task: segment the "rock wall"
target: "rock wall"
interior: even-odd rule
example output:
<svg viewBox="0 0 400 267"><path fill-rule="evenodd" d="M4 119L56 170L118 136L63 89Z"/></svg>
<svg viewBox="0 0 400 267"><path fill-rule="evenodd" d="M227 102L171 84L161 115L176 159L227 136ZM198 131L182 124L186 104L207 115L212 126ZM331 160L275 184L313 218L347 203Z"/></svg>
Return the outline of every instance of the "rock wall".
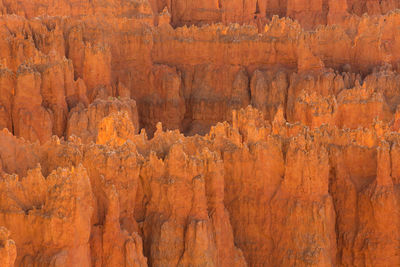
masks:
<svg viewBox="0 0 400 267"><path fill-rule="evenodd" d="M400 170L397 165L400 155L400 82L399 1L320 0L304 1L251 0L247 1L117 0L54 1L0 0L0 266L269 266L400 266Z"/></svg>
<svg viewBox="0 0 400 267"><path fill-rule="evenodd" d="M62 17L52 17L27 19L13 15L1 16L1 72L0 125L7 128L14 134L27 140L45 142L53 135L66 137L75 132L70 128L77 123L75 114L97 100L130 99L132 122L138 128L145 128L150 135L154 134L156 122L161 121L166 129L179 129L186 134L205 133L218 121L230 120L231 111L251 104L263 111L266 118L272 119L281 104L284 109L284 114L289 122L300 121L310 126L331 123L341 128L365 126L379 113L379 117L386 121L394 119L398 98L397 91L399 52L400 46L397 41L399 13L395 11L383 16L373 17L348 16L342 24L333 26L320 26L314 31L306 31L297 22L286 18L280 19L276 15L260 34L255 26L232 24L228 25L216 24L199 27L193 26L173 29L167 22L156 27L144 17L132 18L85 16L78 19ZM351 117L358 118L360 96L371 105L380 105L380 111L366 107L365 112L375 113L367 116L366 122L343 122ZM318 106L319 112L310 112Z"/></svg>
<svg viewBox="0 0 400 267"><path fill-rule="evenodd" d="M300 123L292 124L285 121L280 110L272 122L264 120L262 112L249 107L233 113L232 124L219 123L205 136L185 137L177 131L164 131L159 123L153 139L148 139L144 132L136 136L128 112L118 112L104 118L99 125L96 143L83 144L76 136L64 142L56 137L42 145L27 143L13 136L5 129L1 133L2 169L0 223L9 230L17 248L16 266L72 266L78 263L82 266L343 266L351 265L360 266L396 266L400 261L398 250L400 234L399 219L399 196L396 164L399 153L399 137L396 131L387 128L385 123L379 122L371 129L339 129L335 126L323 125L312 129ZM32 170L16 151L21 149L30 157ZM14 162L21 162L15 171Z"/></svg>

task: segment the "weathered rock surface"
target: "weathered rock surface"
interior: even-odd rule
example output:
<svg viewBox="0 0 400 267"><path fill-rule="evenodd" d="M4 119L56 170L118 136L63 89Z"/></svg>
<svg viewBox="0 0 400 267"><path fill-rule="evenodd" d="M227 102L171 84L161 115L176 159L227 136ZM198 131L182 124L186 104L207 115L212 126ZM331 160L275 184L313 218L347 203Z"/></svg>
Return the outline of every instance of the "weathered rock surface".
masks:
<svg viewBox="0 0 400 267"><path fill-rule="evenodd" d="M400 2L392 0L229 0L79 0L0 0L0 266L97 266L156 267L179 266L400 266L400 26Z"/></svg>
<svg viewBox="0 0 400 267"><path fill-rule="evenodd" d="M275 16L261 25L217 24L172 28L168 22L170 4L157 3L160 15L151 10L156 4L141 0L129 7L127 1L109 2L110 12L101 9L104 3L87 2L87 5L98 5L98 13L86 7L82 2L70 3L68 8L42 9L31 3L30 12L45 13L54 17L35 17L26 13L20 4L5 3L5 14L0 18L1 74L0 127L7 128L14 134L31 141L45 142L53 135L66 138L72 133L70 120L78 110L86 108L97 99L102 100L132 98L137 102L138 129L143 128L152 136L157 122L162 121L164 129L178 129L187 134L206 133L216 122L230 120L231 111L251 104L258 108L271 120L280 105L284 108L284 116L291 122L299 121L312 127L331 122L339 127L357 127L358 122L346 117L359 118L358 110L370 113L359 126L366 126L377 114L384 122L393 119L399 99L397 92L399 52L400 46L396 38L400 14L396 10L382 15L360 17L348 6L329 2L332 19L342 17L336 26L318 26L313 32L302 29L303 22ZM300 15L309 20L319 17L319 8L312 9L314 2L288 1L284 6L291 9L294 17L305 12L315 14ZM278 7L275 3L253 2L259 10ZM76 13L71 10L80 5L79 9L88 13ZM42 7L51 8L54 4L42 2ZM321 1L315 5L325 8L327 3ZM360 101L368 101L359 110ZM206 8L192 6L194 10ZM236 14L234 21L241 22ZM177 1L173 6L183 5ZM348 93L342 89L352 89ZM25 98L28 91L30 99ZM21 16L7 14L15 13Z"/></svg>
<svg viewBox="0 0 400 267"><path fill-rule="evenodd" d="M75 262L95 266L227 266L329 266L354 264L358 266L395 265L399 263L398 251L400 232L398 183L396 162L400 137L381 122L368 129L339 129L335 126L324 125L311 129L301 124L289 124L281 116L281 107L272 122L264 121L262 112L249 108L233 113L232 124L220 123L205 136L185 137L177 131L164 131L159 123L153 138L149 140L144 133L135 135L131 119L126 112L113 113L99 123L97 143L85 144L75 137L66 142L55 138L43 145L25 143L3 130L0 145L3 150L11 145L28 153L32 163L42 167L16 167L24 176L8 173L17 172L10 164L20 161L17 154L4 154L2 164L0 224L9 229L18 250L16 261L17 265L41 264L56 266L69 266Z"/></svg>
<svg viewBox="0 0 400 267"><path fill-rule="evenodd" d="M0 257L2 260L0 264L2 264L0 266L5 267L10 267L14 266L14 264L16 257L16 249L15 242L9 238L10 233L5 227L1 227L0 230L0 245Z"/></svg>

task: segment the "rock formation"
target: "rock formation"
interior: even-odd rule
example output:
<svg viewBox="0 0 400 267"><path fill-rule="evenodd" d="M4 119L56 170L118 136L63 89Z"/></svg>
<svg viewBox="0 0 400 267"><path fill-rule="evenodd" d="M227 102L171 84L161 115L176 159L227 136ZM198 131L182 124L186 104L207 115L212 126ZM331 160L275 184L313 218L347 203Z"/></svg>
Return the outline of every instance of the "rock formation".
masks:
<svg viewBox="0 0 400 267"><path fill-rule="evenodd" d="M11 267L14 266L14 262L16 258L16 249L15 242L12 240L8 239L10 234L10 233L5 227L1 227L0 230L1 243L0 258L2 259L1 266L7 267Z"/></svg>
<svg viewBox="0 0 400 267"><path fill-rule="evenodd" d="M185 266L400 266L400 103L400 2L392 0L244 0L171 1L159 0L0 0L0 266L108 266L144 267Z"/></svg>

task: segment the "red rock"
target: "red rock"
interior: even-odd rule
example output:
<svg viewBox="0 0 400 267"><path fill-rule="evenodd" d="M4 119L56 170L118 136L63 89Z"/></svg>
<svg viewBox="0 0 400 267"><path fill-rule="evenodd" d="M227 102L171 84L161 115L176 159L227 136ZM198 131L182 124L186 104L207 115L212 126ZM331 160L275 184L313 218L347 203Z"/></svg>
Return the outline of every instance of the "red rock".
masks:
<svg viewBox="0 0 400 267"><path fill-rule="evenodd" d="M13 99L13 109L12 114L14 131L17 136L23 137L27 140L44 142L50 138L52 134L53 125L52 121L53 117L53 113L42 106L43 100L40 93L41 89L41 77L39 73L29 68L30 67L21 66L18 71L16 79L15 95Z"/></svg>
<svg viewBox="0 0 400 267"><path fill-rule="evenodd" d="M0 129L6 128L12 132L12 121L11 117L13 97L13 94L15 82L15 77L11 71L7 69L3 69L1 72L0 81L1 84L0 89Z"/></svg>
<svg viewBox="0 0 400 267"><path fill-rule="evenodd" d="M139 107L140 124L151 134L155 131L155 125L161 121L166 129L182 129L183 121L186 109L182 86L182 81L180 73L176 70L163 65L153 67L149 80L150 84L148 89L140 95L136 96Z"/></svg>
<svg viewBox="0 0 400 267"><path fill-rule="evenodd" d="M135 101L131 99L120 99L109 97L105 100L101 99L96 100L86 108L82 105L80 105L71 110L69 119L68 120L66 135L70 136L74 135L81 138L85 144L91 141L95 141L98 136L99 125L104 118L116 112L126 112L133 126L133 133L137 132L139 128L138 123L138 115Z"/></svg>
<svg viewBox="0 0 400 267"><path fill-rule="evenodd" d="M0 0L0 103L0 266L327 266L399 266L399 235L400 171L399 167L400 57L398 1L354 0L274 0L222 1L108 0L97 1Z"/></svg>
<svg viewBox="0 0 400 267"><path fill-rule="evenodd" d="M5 267L10 267L14 266L14 264L16 257L16 249L15 242L9 238L10 233L6 228L2 227L0 229L0 257L2 260L0 264L2 264L0 266Z"/></svg>
<svg viewBox="0 0 400 267"><path fill-rule="evenodd" d="M39 264L65 266L80 264L84 266L89 266L90 260L89 239L91 215L93 211L92 207L93 195L88 177L83 167L79 167L75 169L59 169L51 173L46 179L42 176L39 168L28 171L27 176L19 181L18 176L13 175L3 176L1 183L2 193L0 224L9 228L18 250L16 265ZM33 242L31 246L17 246L27 242ZM26 189L30 191L30 195L25 194ZM55 253L53 248L57 248L59 252Z"/></svg>

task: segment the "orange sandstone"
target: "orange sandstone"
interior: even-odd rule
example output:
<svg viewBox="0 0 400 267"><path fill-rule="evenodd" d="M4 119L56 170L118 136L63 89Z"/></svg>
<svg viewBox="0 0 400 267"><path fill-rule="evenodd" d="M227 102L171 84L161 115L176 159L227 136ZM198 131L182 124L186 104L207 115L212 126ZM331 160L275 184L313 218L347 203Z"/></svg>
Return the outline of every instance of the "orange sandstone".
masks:
<svg viewBox="0 0 400 267"><path fill-rule="evenodd" d="M244 1L122 0L89 1L0 0L0 266L230 266L400 266L400 164L400 55L398 1L352 0L248 0Z"/></svg>

